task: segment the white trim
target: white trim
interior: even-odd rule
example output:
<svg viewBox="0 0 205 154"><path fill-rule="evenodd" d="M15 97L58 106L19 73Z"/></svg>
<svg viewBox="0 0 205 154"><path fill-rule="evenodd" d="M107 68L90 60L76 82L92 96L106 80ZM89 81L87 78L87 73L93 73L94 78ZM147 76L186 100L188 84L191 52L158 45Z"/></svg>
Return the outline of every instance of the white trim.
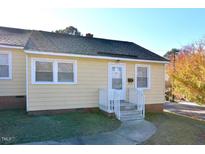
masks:
<svg viewBox="0 0 205 154"><path fill-rule="evenodd" d="M7 54L8 56L8 60L9 72L9 76L7 77L0 77L0 80L11 80L12 78L12 55L10 51L0 51L0 54Z"/></svg>
<svg viewBox="0 0 205 154"><path fill-rule="evenodd" d="M28 55L26 55L26 111L28 111L28 93L29 95L28 88Z"/></svg>
<svg viewBox="0 0 205 154"><path fill-rule="evenodd" d="M127 61L142 62L157 63L159 63L166 64L170 62L164 61L147 60L134 59L124 58L116 57L100 56L84 55L79 54L75 54L61 53L48 52L42 51L38 51L24 50L25 53L32 54L48 55L55 56L60 56L75 57L88 58L103 59L116 60Z"/></svg>
<svg viewBox="0 0 205 154"><path fill-rule="evenodd" d="M58 62L57 64L55 60L52 64L53 68L52 66L53 70L53 82L57 82L58 80Z"/></svg>
<svg viewBox="0 0 205 154"><path fill-rule="evenodd" d="M5 48L18 49L23 49L25 48L21 46L17 46L5 45L0 45L0 47Z"/></svg>
<svg viewBox="0 0 205 154"><path fill-rule="evenodd" d="M124 63L113 63L109 62L108 65L108 90L112 90L111 85L112 87L112 82L111 77L112 69L110 69L114 66L123 68L122 69L122 85L123 83L122 88L123 86L122 93L122 100L125 100L126 98L126 64Z"/></svg>
<svg viewBox="0 0 205 154"><path fill-rule="evenodd" d="M135 88L140 89L147 90L145 89L150 89L151 87L151 70L150 65L140 64L135 64ZM148 72L147 71L148 75L148 87L142 88L138 88L137 85L137 67L146 67Z"/></svg>
<svg viewBox="0 0 205 154"><path fill-rule="evenodd" d="M40 58L32 58L31 61L32 65L31 63L31 71L32 75L31 73L32 84L77 84L77 61L75 60L70 60L56 59ZM35 73L36 67L36 61L45 62L52 62L53 68L52 66L53 70L53 81L49 82L50 81L46 82L36 81L36 71ZM58 63L71 63L73 64L74 78L74 82L58 82Z"/></svg>
<svg viewBox="0 0 205 154"><path fill-rule="evenodd" d="M55 84L76 84L77 82L77 61L75 60L59 60L61 61L57 61L56 70L57 71L56 74L56 79L57 83ZM73 65L74 78L74 82L59 82L58 79L58 74L57 76L58 72L58 63L72 63Z"/></svg>

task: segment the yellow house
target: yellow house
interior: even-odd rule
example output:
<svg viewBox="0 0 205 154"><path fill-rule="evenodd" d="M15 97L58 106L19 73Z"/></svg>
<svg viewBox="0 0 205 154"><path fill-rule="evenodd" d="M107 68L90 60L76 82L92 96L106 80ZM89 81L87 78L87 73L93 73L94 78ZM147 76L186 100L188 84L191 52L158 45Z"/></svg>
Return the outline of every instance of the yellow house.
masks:
<svg viewBox="0 0 205 154"><path fill-rule="evenodd" d="M162 111L164 101L165 79L165 73L164 66L167 62L167 60L152 52L134 43L130 42L96 38L91 35L83 36L73 36L66 34L59 34L50 32L10 28L6 27L0 27L0 109L13 108L25 108L27 112L32 113L58 111L65 111L73 109L102 108L117 110L116 102L120 103L127 107L125 104L139 103L145 106L146 110L153 111Z"/></svg>

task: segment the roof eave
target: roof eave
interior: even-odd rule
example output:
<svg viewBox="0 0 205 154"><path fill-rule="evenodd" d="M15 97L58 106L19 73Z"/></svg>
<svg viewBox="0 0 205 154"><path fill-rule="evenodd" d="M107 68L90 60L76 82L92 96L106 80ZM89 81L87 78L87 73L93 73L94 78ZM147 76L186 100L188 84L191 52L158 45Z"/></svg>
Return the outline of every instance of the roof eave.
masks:
<svg viewBox="0 0 205 154"><path fill-rule="evenodd" d="M3 48L17 49L24 49L24 47L23 46L9 45L4 44L0 44L0 47Z"/></svg>
<svg viewBox="0 0 205 154"><path fill-rule="evenodd" d="M159 63L166 64L170 62L167 61L162 61L152 60L136 59L125 58L117 57L101 56L86 55L78 54L61 53L50 52L44 51L40 51L28 50L24 50L25 53L30 54L48 55L51 56L59 56L74 57L87 58L102 59L114 60L129 61L142 62L155 63Z"/></svg>

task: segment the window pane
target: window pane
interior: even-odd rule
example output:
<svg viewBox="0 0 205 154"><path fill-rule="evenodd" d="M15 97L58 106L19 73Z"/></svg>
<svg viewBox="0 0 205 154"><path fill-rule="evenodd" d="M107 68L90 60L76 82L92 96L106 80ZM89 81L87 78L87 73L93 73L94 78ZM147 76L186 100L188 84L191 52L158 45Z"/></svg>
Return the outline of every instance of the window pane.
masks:
<svg viewBox="0 0 205 154"><path fill-rule="evenodd" d="M0 65L0 77L9 77L9 66L7 65Z"/></svg>
<svg viewBox="0 0 205 154"><path fill-rule="evenodd" d="M60 73L59 71L58 76L58 81L61 82L74 82L74 74L72 73Z"/></svg>
<svg viewBox="0 0 205 154"><path fill-rule="evenodd" d="M73 64L71 63L58 63L58 72L73 72Z"/></svg>
<svg viewBox="0 0 205 154"><path fill-rule="evenodd" d="M52 62L38 62L37 60L36 65L36 72L52 72L53 71L53 67L52 69L53 65Z"/></svg>
<svg viewBox="0 0 205 154"><path fill-rule="evenodd" d="M118 89L118 90L122 89L122 79L112 79L112 89Z"/></svg>
<svg viewBox="0 0 205 154"><path fill-rule="evenodd" d="M147 88L148 86L148 79L143 77L137 77L137 87L140 88Z"/></svg>
<svg viewBox="0 0 205 154"><path fill-rule="evenodd" d="M138 75L136 76L141 77L147 77L147 67L137 67L137 73Z"/></svg>
<svg viewBox="0 0 205 154"><path fill-rule="evenodd" d="M58 82L74 82L74 74L73 69L74 71L73 67L73 64L71 63L58 63Z"/></svg>
<svg viewBox="0 0 205 154"><path fill-rule="evenodd" d="M146 67L137 67L137 88L147 88L148 86L148 68Z"/></svg>
<svg viewBox="0 0 205 154"><path fill-rule="evenodd" d="M112 67L112 89L119 89L117 90L122 89L122 68L120 67Z"/></svg>
<svg viewBox="0 0 205 154"><path fill-rule="evenodd" d="M36 65L36 81L53 81L53 63L51 62L38 62L37 60Z"/></svg>
<svg viewBox="0 0 205 154"><path fill-rule="evenodd" d="M8 65L8 54L0 54L0 65Z"/></svg>
<svg viewBox="0 0 205 154"><path fill-rule="evenodd" d="M36 72L36 81L50 81L48 82L53 81L53 73L45 72Z"/></svg>

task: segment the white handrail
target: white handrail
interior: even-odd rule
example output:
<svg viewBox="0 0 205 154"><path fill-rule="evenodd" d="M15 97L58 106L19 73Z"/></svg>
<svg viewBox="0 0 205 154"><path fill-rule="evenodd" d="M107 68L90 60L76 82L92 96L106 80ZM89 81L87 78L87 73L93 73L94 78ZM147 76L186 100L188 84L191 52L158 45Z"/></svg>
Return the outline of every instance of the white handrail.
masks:
<svg viewBox="0 0 205 154"><path fill-rule="evenodd" d="M120 95L120 91L118 90L114 90L113 93L114 98L113 96L114 104L114 112L118 120L119 119L120 121L120 99L121 99Z"/></svg>
<svg viewBox="0 0 205 154"><path fill-rule="evenodd" d="M106 89L99 89L99 108L104 111L107 112L108 112L109 107L108 102L108 94Z"/></svg>
<svg viewBox="0 0 205 154"><path fill-rule="evenodd" d="M99 89L99 108L104 111L110 113L115 113L116 116L119 120L120 118L120 91L116 90L110 90L103 88L105 89Z"/></svg>
<svg viewBox="0 0 205 154"><path fill-rule="evenodd" d="M100 110L102 110L108 113L115 113L116 117L120 120L120 111L121 113L120 106L121 99L120 96L121 96L120 93L122 93L118 90L109 90L105 88L101 88L103 89L99 89L99 106ZM136 105L136 109L139 111L140 111L142 117L144 118L145 116L145 103L144 94L143 90L138 89L134 88L129 88L128 102Z"/></svg>
<svg viewBox="0 0 205 154"><path fill-rule="evenodd" d="M131 103L136 104L137 108L137 110L141 111L142 116L144 119L145 115L145 104L144 93L142 89L130 88L129 87L129 92L128 101Z"/></svg>

